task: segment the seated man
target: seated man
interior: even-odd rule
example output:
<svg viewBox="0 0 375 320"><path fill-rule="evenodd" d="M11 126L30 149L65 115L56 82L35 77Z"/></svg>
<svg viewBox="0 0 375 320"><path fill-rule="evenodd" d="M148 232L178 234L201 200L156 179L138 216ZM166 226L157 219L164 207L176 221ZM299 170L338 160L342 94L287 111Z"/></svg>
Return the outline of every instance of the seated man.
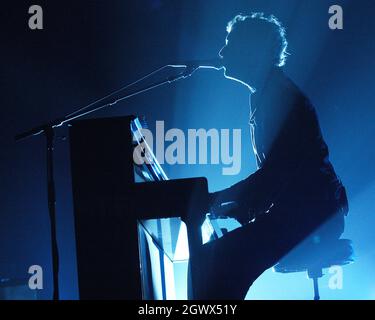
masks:
<svg viewBox="0 0 375 320"><path fill-rule="evenodd" d="M304 241L323 241L339 238L344 230L344 217L348 210L345 189L337 177L329 159L327 146L323 139L314 108L298 87L284 74L283 69L287 55L287 43L284 29L275 17L266 17L258 12L249 16L237 15L228 25L226 43L219 53L225 68L225 77L247 86L250 92L250 124L252 144L258 167L257 171L244 180L225 190L211 194L213 213L222 203L234 201L238 207L229 215L236 218L243 226L215 241L210 242L202 246L193 258L190 267L193 275L192 286L188 296L195 299L244 299L250 286L266 269L270 268L297 245Z"/></svg>

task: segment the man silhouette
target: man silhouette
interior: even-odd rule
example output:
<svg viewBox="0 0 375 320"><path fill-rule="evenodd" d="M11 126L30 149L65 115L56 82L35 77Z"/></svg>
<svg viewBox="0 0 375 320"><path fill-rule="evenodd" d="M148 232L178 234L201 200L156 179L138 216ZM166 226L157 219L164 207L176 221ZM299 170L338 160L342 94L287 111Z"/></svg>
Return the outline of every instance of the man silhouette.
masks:
<svg viewBox="0 0 375 320"><path fill-rule="evenodd" d="M285 64L287 56L287 42L284 28L274 16L265 17L262 13L255 13L246 16L238 14L228 25L226 43L219 53L225 68L225 77L241 83L250 89L250 128L253 149L258 167L257 171L244 180L227 189L211 194L212 212L219 212L222 204L230 201L235 204L235 209L226 214L241 222L242 227L226 234L221 238L203 245L192 261L190 267L193 272L192 285L189 289L189 297L196 299L243 299L252 283L267 269L275 264L298 244L325 241L339 238L344 230L344 216L348 211L345 189L336 175L328 157L328 148L323 139L314 108L302 92L285 74L282 68Z"/></svg>

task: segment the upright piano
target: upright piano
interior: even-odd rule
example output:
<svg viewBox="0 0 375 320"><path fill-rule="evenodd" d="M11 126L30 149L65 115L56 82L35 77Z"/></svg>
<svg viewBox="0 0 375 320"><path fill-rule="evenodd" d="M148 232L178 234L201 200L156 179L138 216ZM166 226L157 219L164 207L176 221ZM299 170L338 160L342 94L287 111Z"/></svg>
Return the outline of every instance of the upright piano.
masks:
<svg viewBox="0 0 375 320"><path fill-rule="evenodd" d="M126 299L133 300L179 298L168 292L168 278L171 274L168 259L172 259L178 248L183 251L182 258L191 262L202 243L201 225L208 210L208 186L205 178L196 178L169 180L150 149L142 134L143 121L133 116L81 120L71 123L69 133L77 260L79 293L80 299ZM147 161L141 165L137 165L133 157L137 157L135 146L141 146ZM190 270L190 298L194 285L194 272ZM188 242L180 239L185 230Z"/></svg>

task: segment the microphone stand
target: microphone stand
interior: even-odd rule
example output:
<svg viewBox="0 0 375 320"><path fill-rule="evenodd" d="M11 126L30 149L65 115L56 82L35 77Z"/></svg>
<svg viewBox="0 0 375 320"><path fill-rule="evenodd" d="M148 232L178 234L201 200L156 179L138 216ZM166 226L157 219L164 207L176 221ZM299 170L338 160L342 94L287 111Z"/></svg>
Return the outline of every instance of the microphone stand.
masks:
<svg viewBox="0 0 375 320"><path fill-rule="evenodd" d="M95 107L95 102L68 115L62 118L58 118L45 124L36 127L16 135L14 140L19 141L34 136L44 134L46 138L46 154L48 203L49 217L50 219L51 241L52 269L53 273L53 300L59 300L59 283L58 279L59 273L59 257L57 241L56 226L56 205L55 186L53 160L54 142L54 129L82 117L114 105L121 101L161 86L167 84L189 77L195 70L199 68L197 65L193 67L186 67L184 71L160 81L132 92L110 103L98 106ZM142 80L155 73L154 71L150 74L124 88L126 88ZM172 65L168 65L157 70L156 72L162 69ZM101 102L104 98L97 100L97 102ZM121 89L113 93L117 93ZM113 94L105 97L106 98Z"/></svg>

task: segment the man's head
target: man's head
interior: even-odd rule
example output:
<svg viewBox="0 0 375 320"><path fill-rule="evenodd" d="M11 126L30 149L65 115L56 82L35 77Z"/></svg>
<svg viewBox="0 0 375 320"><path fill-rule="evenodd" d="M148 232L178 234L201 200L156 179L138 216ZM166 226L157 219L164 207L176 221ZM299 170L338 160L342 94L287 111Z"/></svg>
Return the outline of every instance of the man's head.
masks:
<svg viewBox="0 0 375 320"><path fill-rule="evenodd" d="M286 61L288 44L285 35L285 30L277 19L273 16L266 17L263 13L253 13L249 15L238 15L231 20L227 26L227 32L226 43L219 53L223 60L223 64L225 68L225 76L231 79L238 80L245 83L251 87L256 87L259 77L263 74L269 72L270 69L284 66Z"/></svg>

